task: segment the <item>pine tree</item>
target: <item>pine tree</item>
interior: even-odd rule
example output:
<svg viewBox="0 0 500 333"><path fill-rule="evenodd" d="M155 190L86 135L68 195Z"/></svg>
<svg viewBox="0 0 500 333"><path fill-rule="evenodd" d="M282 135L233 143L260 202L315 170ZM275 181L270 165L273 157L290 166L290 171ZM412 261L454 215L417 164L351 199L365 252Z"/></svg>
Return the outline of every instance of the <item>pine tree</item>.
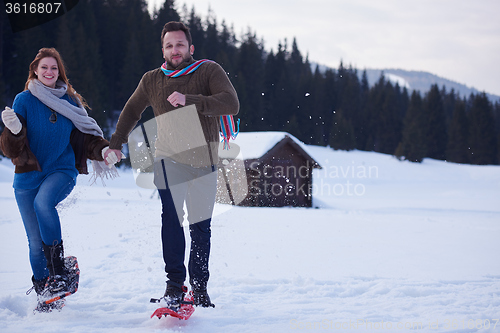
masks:
<svg viewBox="0 0 500 333"><path fill-rule="evenodd" d="M446 128L449 128L452 120L455 109L456 104L458 97L453 88L449 93L446 92L446 88L447 87L443 86L441 92L442 97L443 95L443 107L445 116L445 120Z"/></svg>
<svg viewBox="0 0 500 333"><path fill-rule="evenodd" d="M132 33L128 39L126 53L125 53L119 73L120 77L121 104L125 104L128 99L135 90L141 78L144 73L142 69L144 68L143 62L138 40L139 38L136 33Z"/></svg>
<svg viewBox="0 0 500 333"><path fill-rule="evenodd" d="M289 120L286 121L284 126L283 131L287 132L298 138L303 137L302 128L302 127L300 123L297 119L297 115L292 115Z"/></svg>
<svg viewBox="0 0 500 333"><path fill-rule="evenodd" d="M330 131L325 129L332 123L327 121L325 115L326 111L328 108L326 101L325 78L321 73L317 65L311 80L310 87L307 98L311 108L311 115L313 122L311 132L311 144L320 145L324 146L328 144L328 139L327 134Z"/></svg>
<svg viewBox="0 0 500 333"><path fill-rule="evenodd" d="M362 76L360 84L360 94L359 98L360 102L360 113L358 122L359 126L356 131L356 148L360 150L364 150L367 146L368 134L368 124L366 116L368 112L368 101L370 88L369 87L367 75L366 70L364 70Z"/></svg>
<svg viewBox="0 0 500 333"><path fill-rule="evenodd" d="M394 154L398 144L401 140L402 122L401 115L401 111L398 107L399 87L395 87L388 81L385 86L384 100L382 105L382 109L380 115L378 137L380 141L380 152L390 154Z"/></svg>
<svg viewBox="0 0 500 333"><path fill-rule="evenodd" d="M292 76L292 78L297 78L302 74L303 66L302 68L303 62L303 58L298 48L297 42L295 37L294 36L292 44L292 48L289 59L288 63L290 67L290 69L293 69Z"/></svg>
<svg viewBox="0 0 500 333"><path fill-rule="evenodd" d="M284 125L284 130L287 131L287 122L291 122L293 117L300 124L302 119L296 104L295 97L293 94L295 90L294 84L290 79L287 65L288 53L281 43L278 46L278 51L274 58L274 68L269 79L272 80L271 92L274 96L270 106L270 110L275 126ZM294 134L297 138L302 139L302 134L296 131L290 134Z"/></svg>
<svg viewBox="0 0 500 333"><path fill-rule="evenodd" d="M493 114L492 106L485 93L482 93L475 96L472 101L472 105L469 118L470 120L470 134L469 138L470 150L470 162L474 164L486 165L487 164L497 164L497 135L495 132L495 124Z"/></svg>
<svg viewBox="0 0 500 333"><path fill-rule="evenodd" d="M189 28L192 39L192 43L195 47L196 58L199 59L207 58L207 52L205 44L205 31L202 24L202 20L196 13L193 5L187 24L188 28Z"/></svg>
<svg viewBox="0 0 500 333"><path fill-rule="evenodd" d="M397 149L395 155L406 160L414 162L421 162L426 155L427 148L426 143L427 143L425 131L425 127L426 121L424 111L422 98L418 92L414 91L411 96L408 109L404 121L404 126L402 134L402 140Z"/></svg>
<svg viewBox="0 0 500 333"><path fill-rule="evenodd" d="M205 21L206 31L205 35L206 35L204 42L205 46L205 57L209 59L215 59L221 47L219 37L219 33L217 27L217 20L213 12L209 7L209 11Z"/></svg>
<svg viewBox="0 0 500 333"><path fill-rule="evenodd" d="M220 46L217 55L215 59L225 70L231 80L233 80L235 73L234 74L235 69L237 49L236 44L236 38L233 31L227 27L225 21L222 21L221 26L221 30L219 36Z"/></svg>
<svg viewBox="0 0 500 333"><path fill-rule="evenodd" d="M397 86L397 90L398 108L400 112L400 119L404 119L406 115L407 109L408 111L410 97L408 91L406 87L403 88L401 92L400 91L399 85L395 85Z"/></svg>
<svg viewBox="0 0 500 333"><path fill-rule="evenodd" d="M74 20L71 20L70 12L59 19L59 23L57 33L56 47L63 59L66 65L67 69L66 73L69 78L73 77L72 76L72 71L77 70L78 66L78 62L76 58L75 49L73 45L73 35L72 31L75 31Z"/></svg>
<svg viewBox="0 0 500 333"><path fill-rule="evenodd" d="M468 163L468 157L469 153L468 144L468 138L469 130L466 112L466 104L465 100L456 100L452 119L450 124L448 141L446 153L446 159L451 162L460 163Z"/></svg>
<svg viewBox="0 0 500 333"><path fill-rule="evenodd" d="M335 71L331 69L327 69L324 74L324 82L323 87L320 88L324 97L321 115L323 121L325 125L323 129L324 146L328 144L330 136L332 129L329 124L333 124L334 113L337 108L337 93L336 93L338 81L336 79L336 75Z"/></svg>
<svg viewBox="0 0 500 333"><path fill-rule="evenodd" d="M154 14L154 28L158 37L157 37L160 42L161 33L163 26L167 23L171 21L180 21L180 17L178 13L175 8L174 0L164 0L163 4L156 14Z"/></svg>
<svg viewBox="0 0 500 333"><path fill-rule="evenodd" d="M385 92L386 80L382 72L378 82L369 90L367 106L364 112L364 117L365 123L364 127L366 132L366 146L363 150L380 152L380 141L379 134L381 130L380 127L380 116L385 97Z"/></svg>
<svg viewBox="0 0 500 333"><path fill-rule="evenodd" d="M84 12L80 13L81 17L74 21L79 22L75 35L75 39L79 41L75 43L75 53L78 63L77 67L73 70L73 74L80 73L77 77L80 81L76 87L80 90L82 94L86 99L91 109L89 113L99 124L106 132L108 124L106 109L111 105L105 102L108 91L103 72L103 63L101 55L99 33L99 26L95 14L100 6L99 2L87 0L83 8ZM75 11L72 15L78 15Z"/></svg>
<svg viewBox="0 0 500 333"><path fill-rule="evenodd" d="M128 67L133 66L131 60L136 60L134 71L145 73L146 71L159 66L162 62L160 35L163 24L156 26L159 13L155 13L156 19L150 18L145 0L125 0L91 1L85 0L89 2L98 22L95 40L98 40L98 48L101 59L101 69L103 88L106 92L104 106L110 111L122 109L126 101L139 82L137 75L133 74L127 78L127 82L123 82L123 77L129 75L124 72L123 63L127 57ZM86 19L77 12L75 20ZM136 50L131 51L140 54L128 55L134 46ZM83 4L80 2L79 7Z"/></svg>
<svg viewBox="0 0 500 333"><path fill-rule="evenodd" d="M500 102L498 101L496 102L495 103L494 110L495 126L495 130L497 134L497 162L500 163Z"/></svg>
<svg viewBox="0 0 500 333"><path fill-rule="evenodd" d="M7 66L13 57L11 56L9 61L7 56L7 52L10 53L13 51L13 33L11 28L9 22L6 12L2 10L0 13L0 105L7 105L7 101L6 98L8 94L7 90L8 88L6 82ZM1 126L3 130L3 121Z"/></svg>
<svg viewBox="0 0 500 333"><path fill-rule="evenodd" d="M441 160L445 160L445 155L447 140L447 136L443 103L442 95L437 85L432 85L424 100L424 109L426 120L426 129L425 127L427 142L427 157Z"/></svg>
<svg viewBox="0 0 500 333"><path fill-rule="evenodd" d="M164 61L161 49L162 46L160 37L162 28L157 30L153 20L147 10L142 12L139 17L141 21L140 25L135 32L138 36L142 36L138 40L141 53L141 60L144 67L142 69L144 73L155 68L158 68Z"/></svg>
<svg viewBox="0 0 500 333"><path fill-rule="evenodd" d="M350 150L354 149L356 145L355 140L355 136L353 127L350 120L345 117L342 109L335 112L333 119L332 129L330 133L330 137L329 144L332 148L336 149L345 150Z"/></svg>
<svg viewBox="0 0 500 333"><path fill-rule="evenodd" d="M350 133L353 137L356 143L356 137L362 126L361 119L361 101L360 97L361 93L361 87L357 73L358 72L351 67L345 70L342 66L339 69L339 81L337 95L338 106L337 107L343 118L349 123ZM342 120L338 121L342 123ZM354 149L352 147L348 149Z"/></svg>
<svg viewBox="0 0 500 333"><path fill-rule="evenodd" d="M264 113L267 114L271 114L276 112L275 108L275 104L277 91L277 80L276 78L279 74L279 70L276 63L276 58L272 49L268 54L265 61L264 68L264 75L263 90L262 94ZM277 128L278 130L282 130L282 128Z"/></svg>
<svg viewBox="0 0 500 333"><path fill-rule="evenodd" d="M264 81L264 77L263 72L264 68L263 55L263 46L259 43L255 34L249 31L244 38L241 44L237 60L237 66L239 69L238 75L234 80L236 91L245 90L245 95L239 96L240 102L240 116L250 128L247 130L268 130L268 126L273 120L273 114L265 114L263 107L264 103L262 96Z"/></svg>
<svg viewBox="0 0 500 333"><path fill-rule="evenodd" d="M5 57L2 59L7 60L4 69L5 69L5 77L10 79L6 82L11 85L13 95L23 91L29 72L29 65L33 60L38 52L38 50L44 47L51 47L55 46L53 42L47 41L47 36L44 31L44 26L55 21L51 21L42 25L26 30L18 32L13 36L15 45L11 52L16 55L15 58L10 61L8 59L12 56Z"/></svg>
<svg viewBox="0 0 500 333"><path fill-rule="evenodd" d="M398 97L394 86L390 82L386 81L382 73L380 79L371 90L369 99L370 107L368 112L369 132L373 142L373 150L388 154L394 154L399 142L401 141L401 135L402 125L401 112L398 108L397 103ZM371 143L369 138L368 143Z"/></svg>
<svg viewBox="0 0 500 333"><path fill-rule="evenodd" d="M289 98L293 99L294 109L302 127L301 131L302 133L301 140L308 144L318 144L314 137L314 132L316 127L319 126L320 120L320 116L318 111L315 107L312 93L313 85L313 76L308 58L308 56L304 59L299 50L295 38L293 39L292 48L287 64L287 71L291 82L288 84L288 88L291 92ZM289 84L293 82L296 84Z"/></svg>

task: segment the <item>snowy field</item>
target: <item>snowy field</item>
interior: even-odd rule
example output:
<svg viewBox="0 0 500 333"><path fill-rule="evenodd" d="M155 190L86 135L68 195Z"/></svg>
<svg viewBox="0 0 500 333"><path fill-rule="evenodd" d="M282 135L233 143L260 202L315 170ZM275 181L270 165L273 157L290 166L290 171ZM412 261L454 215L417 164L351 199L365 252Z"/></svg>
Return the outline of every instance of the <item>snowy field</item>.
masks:
<svg viewBox="0 0 500 333"><path fill-rule="evenodd" d="M188 322L170 318L149 318L156 307L148 302L150 298L162 296L165 288L165 278L160 239L160 202L151 190L136 188L131 171L120 170L121 177L103 186L99 183L89 187L89 177L80 177L74 191L60 206L66 254L78 256L81 272L79 292L68 298L61 312L33 315L36 295L24 295L31 285L27 241L12 190L13 167L5 157L0 164L0 332L7 332L253 332L349 331L355 332L500 332L500 167L460 165L426 159L422 164L401 162L390 156L368 152L343 152L308 145L308 151L324 167L314 173L314 204L318 209L288 208L233 208L214 216L212 231L211 278L208 288L216 309L198 308Z"/></svg>

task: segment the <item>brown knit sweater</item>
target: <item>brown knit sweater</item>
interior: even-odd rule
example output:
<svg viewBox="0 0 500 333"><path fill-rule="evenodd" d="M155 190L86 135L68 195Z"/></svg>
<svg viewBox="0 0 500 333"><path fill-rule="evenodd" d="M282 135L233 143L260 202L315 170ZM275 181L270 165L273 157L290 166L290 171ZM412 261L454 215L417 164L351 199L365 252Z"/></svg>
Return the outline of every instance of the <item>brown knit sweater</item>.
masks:
<svg viewBox="0 0 500 333"><path fill-rule="evenodd" d="M211 160L216 162L219 137L219 115L236 115L239 110L239 101L235 90L222 67L214 62L206 62L191 74L175 78L168 77L158 68L144 74L135 91L129 99L120 115L115 132L110 139L110 149L121 149L122 145L127 142L130 133L140 119L143 112L148 106L152 106L155 118L161 117L163 123L168 123L168 113L175 110L181 111L172 113L178 115L170 118L178 123L170 123L170 128L182 128L185 133L184 141L194 135L189 131L201 127L205 141L212 155ZM178 114L182 112L182 106L174 107L166 99L175 91L186 95L186 106L194 105L198 114L199 124L190 125L194 118L187 113L184 121L179 119ZM182 163L190 164L194 166L203 166L207 165L206 161L192 161L201 155L195 150L184 152L183 156L169 156ZM185 62L175 69L181 69L196 61L191 58L190 62ZM158 127L158 131L170 131L168 126ZM172 143L167 141L167 145Z"/></svg>

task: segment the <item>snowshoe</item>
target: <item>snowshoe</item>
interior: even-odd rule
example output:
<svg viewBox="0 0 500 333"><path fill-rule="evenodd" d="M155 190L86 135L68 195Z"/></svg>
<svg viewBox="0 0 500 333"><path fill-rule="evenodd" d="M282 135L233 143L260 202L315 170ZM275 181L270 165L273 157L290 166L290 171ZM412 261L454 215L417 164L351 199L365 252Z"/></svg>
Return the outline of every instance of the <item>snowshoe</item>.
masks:
<svg viewBox="0 0 500 333"><path fill-rule="evenodd" d="M62 300L66 297L75 293L78 289L79 282L80 272L78 265L77 258L73 256L68 257L64 258L64 262L66 274L64 277L56 275L56 276L49 278L46 286L47 292L41 301L42 305L49 305L55 302Z"/></svg>
<svg viewBox="0 0 500 333"><path fill-rule="evenodd" d="M33 311L34 313L39 312L47 313L56 310L60 311L64 305L64 300L60 300L53 302L50 304L46 304L43 302L47 299L48 291L46 287L47 283L47 279L42 280L38 281L32 276L33 287L29 289L26 293L26 295L30 295L31 291L35 290L37 297L37 307Z"/></svg>
<svg viewBox="0 0 500 333"><path fill-rule="evenodd" d="M160 320L162 316L171 316L177 318L181 320L186 320L190 318L195 309L194 308L193 295L191 291L186 297L185 294L187 291L187 287L183 286L180 289L181 293L179 299L179 292L173 288L169 286L166 292L164 297L157 299L152 298L150 301L152 303L160 303L161 307L155 310L151 317L157 316Z"/></svg>

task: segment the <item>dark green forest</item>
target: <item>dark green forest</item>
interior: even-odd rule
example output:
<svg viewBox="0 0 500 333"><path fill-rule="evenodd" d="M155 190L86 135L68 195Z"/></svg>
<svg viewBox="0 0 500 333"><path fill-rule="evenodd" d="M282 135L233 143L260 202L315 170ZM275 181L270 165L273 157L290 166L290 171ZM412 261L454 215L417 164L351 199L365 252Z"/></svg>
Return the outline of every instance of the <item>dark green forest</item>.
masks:
<svg viewBox="0 0 500 333"><path fill-rule="evenodd" d="M485 93L461 97L452 90L434 85L424 94L402 88L381 76L376 84L369 86L366 74L340 62L337 69L319 70L299 49L296 40L284 40L272 49L264 49L264 41L249 27L245 33L236 34L230 23L217 18L216 13L210 12L202 17L193 7L189 9L171 0L167 0L151 17L145 0L80 0L76 7L59 18L28 30L13 33L5 13L1 12L0 69L0 104L11 106L15 95L23 90L28 73L28 66L41 47L56 47L66 63L68 77L75 88L86 100L91 108L88 113L97 120L109 138L118 115L144 73L161 65L163 61L161 52L160 35L163 25L170 20L181 20L189 26L192 34L196 59L208 58L217 61L227 72L238 93L241 106L239 115L241 131L287 131L305 143L345 150L354 149L392 154L401 159L418 162L426 157L460 163L481 164L498 164L500 160L500 105L491 103ZM144 120L152 118L152 110L146 110Z"/></svg>

